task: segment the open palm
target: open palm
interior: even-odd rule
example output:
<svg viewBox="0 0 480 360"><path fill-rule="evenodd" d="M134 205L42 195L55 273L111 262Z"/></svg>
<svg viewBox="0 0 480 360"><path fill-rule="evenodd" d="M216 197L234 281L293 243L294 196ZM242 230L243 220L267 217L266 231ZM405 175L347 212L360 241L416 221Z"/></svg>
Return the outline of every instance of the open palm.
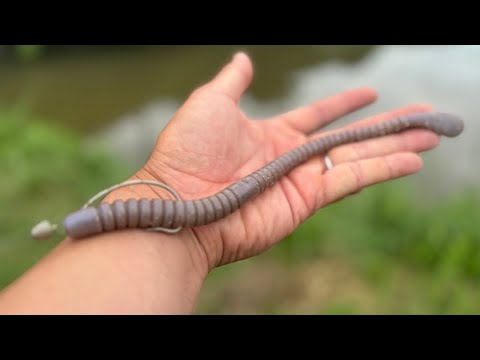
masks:
<svg viewBox="0 0 480 360"><path fill-rule="evenodd" d="M194 91L160 135L149 160L134 177L144 179L154 179L172 186L184 200L203 198L216 193L241 178L250 174L286 152L311 139L310 134L333 120L375 101L376 93L371 89L365 88L353 90L325 99L270 119L252 121L238 108L238 101L251 82L253 75L252 64L247 56L240 53L210 82ZM319 157L312 159L283 177L272 187L226 218L213 224L185 230L192 233L198 248L205 252L210 268L256 255L266 250L290 233L301 223L321 208L369 185L417 172L422 166L421 158L415 153L435 147L439 140L438 136L428 131L419 129L349 145L345 145L331 151L329 155L334 165L332 170L326 171L323 159ZM373 117L350 126L382 121L403 114L432 110L429 105L415 105Z"/></svg>

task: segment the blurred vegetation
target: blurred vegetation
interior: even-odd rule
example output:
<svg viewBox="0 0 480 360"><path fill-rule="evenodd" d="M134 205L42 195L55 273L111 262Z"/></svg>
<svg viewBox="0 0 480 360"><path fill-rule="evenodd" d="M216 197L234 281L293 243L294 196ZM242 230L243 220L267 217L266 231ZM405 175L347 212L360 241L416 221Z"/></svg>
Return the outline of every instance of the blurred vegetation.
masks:
<svg viewBox="0 0 480 360"><path fill-rule="evenodd" d="M478 278L480 274L480 241L476 218L480 209L478 193L472 191L431 207L421 206L404 180L375 186L324 209L304 223L297 231L268 252L258 257L216 269L207 280L197 313L317 313L330 314L385 313L480 313ZM68 212L79 207L98 190L125 179L132 173L99 149L83 146L80 138L65 130L50 126L29 114L27 106L20 104L16 107L0 109L0 162L4 168L0 175L0 289L19 276L61 240L60 235L52 242L36 242L30 239L30 228L42 219L60 220Z"/></svg>
<svg viewBox="0 0 480 360"><path fill-rule="evenodd" d="M135 109L144 106L155 99L173 99L181 102L198 86L214 75L236 51L243 50L252 55L255 67L255 78L249 90L250 94L260 101L276 100L288 94L291 88L291 75L294 71L329 61L355 62L370 52L373 46L299 46L283 46L249 45L242 46L190 45L186 46L162 45L111 46L97 45L24 45L4 47L0 47L0 102L13 103L19 98L28 97L34 113L42 115L51 124L67 125L70 129L87 134L99 129Z"/></svg>
<svg viewBox="0 0 480 360"><path fill-rule="evenodd" d="M16 59L17 59L21 62L27 62L36 60L42 56L46 49L46 45L14 45L13 48L13 53Z"/></svg>
<svg viewBox="0 0 480 360"><path fill-rule="evenodd" d="M253 261L217 269L207 281L207 288L214 292L224 284L229 284L217 295L205 294L200 305L200 312L219 312L314 313L334 314L341 313L411 313L456 314L480 312L480 288L478 282L480 275L480 238L476 216L480 211L479 192L467 191L459 196L432 206L419 206L420 201L412 195L407 181L397 180L392 182L377 185L321 210L298 228L294 233L271 250ZM268 296L258 297L258 289L271 287L274 301ZM262 261L270 265L261 266ZM249 284L241 285L248 280Z"/></svg>
<svg viewBox="0 0 480 360"><path fill-rule="evenodd" d="M0 162L2 169L0 176L0 287L4 286L29 267L61 239L59 238L51 242L34 242L30 237L30 229L41 220L61 221L66 213L78 208L100 188L110 186L112 182L124 180L130 173L119 165L99 149L84 147L78 137L65 130L48 126L42 120L32 117L23 103L13 108L0 109Z"/></svg>

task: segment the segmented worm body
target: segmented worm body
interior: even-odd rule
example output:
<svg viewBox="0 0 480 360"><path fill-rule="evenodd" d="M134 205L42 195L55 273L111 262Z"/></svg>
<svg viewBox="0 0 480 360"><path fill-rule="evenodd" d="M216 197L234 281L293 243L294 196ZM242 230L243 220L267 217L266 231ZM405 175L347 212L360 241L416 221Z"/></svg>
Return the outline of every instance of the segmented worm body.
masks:
<svg viewBox="0 0 480 360"><path fill-rule="evenodd" d="M79 239L105 232L129 228L140 228L144 229L159 227L174 229L180 227L194 227L212 223L228 216L269 187L275 184L279 178L313 157L327 152L334 147L344 144L392 134L411 128L424 128L444 136L455 137L463 131L464 126L463 121L454 115L442 113L421 113L396 118L388 121L368 126L335 132L326 136L310 141L288 152L251 174L239 180L218 193L198 200L178 201L163 199L142 199L116 200L112 204L104 203L96 207L87 207L70 214L64 221L65 230L70 237Z"/></svg>

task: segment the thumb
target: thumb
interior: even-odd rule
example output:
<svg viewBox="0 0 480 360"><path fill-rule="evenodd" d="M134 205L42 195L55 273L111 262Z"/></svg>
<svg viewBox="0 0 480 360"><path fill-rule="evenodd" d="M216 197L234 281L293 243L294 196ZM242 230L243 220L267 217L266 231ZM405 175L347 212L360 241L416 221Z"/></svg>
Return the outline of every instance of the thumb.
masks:
<svg viewBox="0 0 480 360"><path fill-rule="evenodd" d="M238 52L233 58L215 77L206 87L210 89L224 94L232 98L236 102L237 102L252 82L253 76L253 67L250 58L244 52Z"/></svg>

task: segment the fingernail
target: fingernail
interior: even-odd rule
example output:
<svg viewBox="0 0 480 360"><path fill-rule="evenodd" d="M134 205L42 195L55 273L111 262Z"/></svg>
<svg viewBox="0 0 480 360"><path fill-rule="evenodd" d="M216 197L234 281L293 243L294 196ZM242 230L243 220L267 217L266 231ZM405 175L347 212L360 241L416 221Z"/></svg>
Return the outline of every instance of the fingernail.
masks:
<svg viewBox="0 0 480 360"><path fill-rule="evenodd" d="M246 53L242 51L239 51L235 53L232 59L233 60L235 60L240 57L245 56L243 57L248 57L248 55Z"/></svg>

